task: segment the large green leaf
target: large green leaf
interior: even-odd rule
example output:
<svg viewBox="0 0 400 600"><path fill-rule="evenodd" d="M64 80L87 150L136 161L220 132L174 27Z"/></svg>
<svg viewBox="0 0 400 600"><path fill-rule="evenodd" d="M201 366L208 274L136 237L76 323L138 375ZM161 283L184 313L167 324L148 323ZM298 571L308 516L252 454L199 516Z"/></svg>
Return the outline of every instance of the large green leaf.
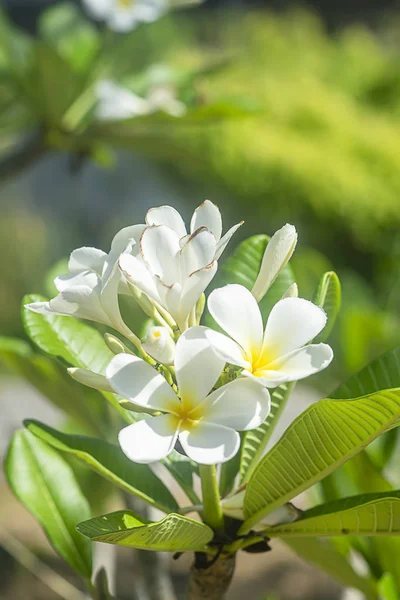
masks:
<svg viewBox="0 0 400 600"><path fill-rule="evenodd" d="M355 588L363 592L368 599L373 599L377 598L376 590L372 581L361 576L355 572L350 563L344 555L336 549L330 540L313 537L304 538L289 537L285 537L284 542L302 558L307 561L314 564L329 574L346 587Z"/></svg>
<svg viewBox="0 0 400 600"><path fill-rule="evenodd" d="M56 451L28 431L20 430L13 435L5 462L5 470L9 484L15 495L42 525L50 541L59 555L77 571L85 577L90 579L92 567L92 552L90 543L79 535L75 528L77 523L86 517L90 519L90 511L89 506L78 485L70 467Z"/></svg>
<svg viewBox="0 0 400 600"><path fill-rule="evenodd" d="M285 406L294 387L294 383L289 384L284 384L275 389L271 393L271 410L267 418L261 426L245 433L240 455L240 484L248 481L255 468L262 456Z"/></svg>
<svg viewBox="0 0 400 600"><path fill-rule="evenodd" d="M380 392L352 400L323 400L312 405L306 410L290 425L281 438L260 462L249 481L245 495L244 510L247 520L241 528L241 533L249 531L262 518L303 491L319 481L354 456L381 434L395 425L400 417L400 388Z"/></svg>
<svg viewBox="0 0 400 600"><path fill-rule="evenodd" d="M20 340L9 338L0 338L0 363L4 364L6 368L24 378L55 405L91 432L97 434L105 433L105 400L99 392L83 386L75 382L57 362L43 355L34 353L29 344Z"/></svg>
<svg viewBox="0 0 400 600"><path fill-rule="evenodd" d="M372 494L368 494L347 498L318 506L303 513L300 519L291 523L279 525L266 530L266 534L271 537L334 536L345 535L381 536L400 535L400 491L392 491Z"/></svg>
<svg viewBox="0 0 400 600"><path fill-rule="evenodd" d="M71 455L90 466L95 471L119 487L132 494L143 499L150 504L166 512L177 510L178 504L167 488L148 466L132 462L123 454L119 447L102 440L85 436L64 434L37 421L27 420L24 424L31 433L56 449Z"/></svg>
<svg viewBox="0 0 400 600"><path fill-rule="evenodd" d="M182 552L189 551L201 551L213 537L213 532L207 525L177 514L170 514L160 521L153 523L142 519L130 511L122 510L80 523L77 527L78 531L93 541L103 542L136 548L145 550Z"/></svg>
<svg viewBox="0 0 400 600"><path fill-rule="evenodd" d="M247 239L239 244L233 253L225 262L220 269L218 274L213 283L213 287L220 287L229 283L233 283L240 284L251 290L258 275L261 265L262 259L270 238L266 235L256 235ZM264 319L266 319L275 303L279 300L286 291L295 281L294 274L289 264L282 271L259 304ZM212 319L208 315L208 320L212 325Z"/></svg>
<svg viewBox="0 0 400 600"><path fill-rule="evenodd" d="M359 397L376 391L400 387L400 346L387 352L370 363L358 373L352 376L335 390L331 396L333 398L345 399Z"/></svg>
<svg viewBox="0 0 400 600"><path fill-rule="evenodd" d="M340 309L341 301L341 288L340 281L337 275L334 271L329 271L324 274L321 279L314 297L313 302L325 310L328 319L326 325L319 335L315 338L314 343L324 342L329 336L333 328Z"/></svg>
<svg viewBox="0 0 400 600"><path fill-rule="evenodd" d="M47 300L43 297L38 295L28 295L23 298L22 305L22 318L26 332L33 342L43 351L51 356L61 359L73 366L87 369L98 373L103 374L107 366L114 356L105 343L100 333L90 326L71 317L44 315L33 312L25 308L25 304ZM107 401L117 410L125 421L131 422L135 420L129 412L121 408L114 394L102 392Z"/></svg>

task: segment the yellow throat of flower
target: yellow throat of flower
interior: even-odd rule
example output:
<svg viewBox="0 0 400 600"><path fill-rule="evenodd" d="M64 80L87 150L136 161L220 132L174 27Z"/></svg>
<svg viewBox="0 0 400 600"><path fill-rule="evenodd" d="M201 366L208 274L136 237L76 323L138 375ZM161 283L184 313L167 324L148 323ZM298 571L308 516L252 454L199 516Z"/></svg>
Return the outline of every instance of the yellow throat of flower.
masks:
<svg viewBox="0 0 400 600"><path fill-rule="evenodd" d="M273 370L271 366L278 356L277 352L272 349L267 347L263 347L261 351L257 348L252 351L250 360L248 361L252 364L249 370L255 377L262 377L262 373L269 370Z"/></svg>
<svg viewBox="0 0 400 600"><path fill-rule="evenodd" d="M122 9L127 9L133 6L134 2L134 0L117 0L117 6Z"/></svg>

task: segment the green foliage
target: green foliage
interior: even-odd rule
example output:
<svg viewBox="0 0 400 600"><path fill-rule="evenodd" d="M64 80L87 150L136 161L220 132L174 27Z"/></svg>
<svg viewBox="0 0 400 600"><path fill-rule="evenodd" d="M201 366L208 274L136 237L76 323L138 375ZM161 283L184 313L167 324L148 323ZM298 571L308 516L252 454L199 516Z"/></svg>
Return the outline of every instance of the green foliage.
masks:
<svg viewBox="0 0 400 600"><path fill-rule="evenodd" d="M266 530L267 535L272 537L289 536L323 536L356 535L375 536L400 535L400 490L391 492L383 492L379 494L367 494L348 498L319 506L304 512L299 520L288 524L279 525Z"/></svg>
<svg viewBox="0 0 400 600"><path fill-rule="evenodd" d="M400 389L379 392L353 400L323 400L310 406L293 422L275 445L259 463L248 483L244 504L244 509L247 520L241 530L248 531L263 517L322 479L360 451L377 437L397 424L400 414Z"/></svg>
<svg viewBox="0 0 400 600"><path fill-rule="evenodd" d="M59 455L56 451L27 431L21 430L15 433L12 439L5 462L5 470L9 484L14 493L17 497L41 524L56 551L70 566L87 579L91 577L92 563L92 551L90 543L77 533L75 529L76 524L84 517L90 518L90 511L89 506L81 491L69 466Z"/></svg>
<svg viewBox="0 0 400 600"><path fill-rule="evenodd" d="M325 342L329 336L333 328L340 309L341 299L341 291L340 280L335 272L331 271L324 274L321 279L313 299L314 303L324 309L327 315L328 320L326 325L319 335L315 338L314 343Z"/></svg>
<svg viewBox="0 0 400 600"><path fill-rule="evenodd" d="M99 439L76 435L68 435L35 421L29 420L24 424L30 432L47 444L78 459L84 463L118 487L144 500L148 503L166 512L175 511L178 506L173 496L161 481L152 471L148 465L134 463L125 457L119 447Z"/></svg>
<svg viewBox="0 0 400 600"><path fill-rule="evenodd" d="M105 542L125 546L146 550L179 552L192 551L204 551L206 545L213 537L213 532L208 526L183 516L171 513L159 522L152 523L141 518L130 511L119 511L99 517L80 523L77 527L78 531L93 541Z"/></svg>

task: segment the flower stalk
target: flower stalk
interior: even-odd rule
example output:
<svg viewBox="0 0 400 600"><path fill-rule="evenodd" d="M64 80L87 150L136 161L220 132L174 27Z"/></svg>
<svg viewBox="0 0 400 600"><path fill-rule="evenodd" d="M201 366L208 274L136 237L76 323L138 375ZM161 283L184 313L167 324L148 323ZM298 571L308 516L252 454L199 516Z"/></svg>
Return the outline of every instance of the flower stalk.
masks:
<svg viewBox="0 0 400 600"><path fill-rule="evenodd" d="M205 523L211 527L214 531L221 531L224 526L224 518L220 501L219 489L216 469L216 465L204 465L200 464L199 467L203 500L203 515Z"/></svg>

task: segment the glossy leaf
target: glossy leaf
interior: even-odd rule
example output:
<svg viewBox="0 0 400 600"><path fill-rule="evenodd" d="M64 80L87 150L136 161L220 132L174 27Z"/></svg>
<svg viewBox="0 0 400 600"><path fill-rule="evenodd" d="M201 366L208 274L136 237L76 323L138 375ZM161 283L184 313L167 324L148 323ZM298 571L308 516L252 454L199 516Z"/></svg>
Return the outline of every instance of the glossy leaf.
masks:
<svg viewBox="0 0 400 600"><path fill-rule="evenodd" d="M313 537L306 538L286 537L282 541L302 558L328 573L335 579L346 587L355 588L363 592L367 599L376 599L377 596L374 584L369 579L362 577L355 572L347 558L337 550L330 540Z"/></svg>
<svg viewBox="0 0 400 600"><path fill-rule="evenodd" d="M92 563L92 552L90 543L79 535L75 528L77 523L84 517L90 518L90 511L89 506L78 485L70 467L56 451L28 431L20 430L13 435L5 462L5 470L9 484L15 495L41 524L54 548L59 555L73 568L86 578L91 577Z"/></svg>
<svg viewBox="0 0 400 600"><path fill-rule="evenodd" d="M276 425L279 421L279 419L294 387L294 383L290 384L284 384L271 391L271 411L262 425L245 433L240 456L240 484L247 482L259 461L262 457Z"/></svg>
<svg viewBox="0 0 400 600"><path fill-rule="evenodd" d="M213 532L207 525L177 514L170 514L160 521L154 523L144 520L130 511L122 510L80 523L77 527L78 531L93 541L109 543L146 550L179 552L204 550L205 545L213 539Z"/></svg>
<svg viewBox="0 0 400 600"><path fill-rule="evenodd" d="M334 271L329 271L324 274L321 279L314 297L313 302L324 310L327 316L327 324L317 337L315 338L314 343L318 343L326 341L330 334L334 326L340 309L341 301L341 288L340 281L337 275Z"/></svg>
<svg viewBox="0 0 400 600"><path fill-rule="evenodd" d="M24 424L31 433L58 450L73 456L86 464L101 475L122 489L144 500L153 506L167 512L173 511L178 508L178 504L167 488L153 472L149 466L135 463L126 458L119 447L102 440L85 436L65 434L34 420L27 420Z"/></svg>
<svg viewBox="0 0 400 600"><path fill-rule="evenodd" d="M307 536L329 536L350 535L377 536L400 535L400 491L392 491L351 497L318 506L303 513L300 519L292 523L279 525L268 529L264 532L271 537L294 536L298 537Z"/></svg>
<svg viewBox="0 0 400 600"><path fill-rule="evenodd" d="M241 533L249 531L256 522L280 506L325 477L359 452L381 434L396 425L400 416L400 389L394 389L351 400L323 400L310 406L290 425L281 438L259 463L248 483L244 504L244 511L247 520L241 529Z"/></svg>
<svg viewBox="0 0 400 600"><path fill-rule="evenodd" d="M358 373L352 376L344 383L339 386L331 395L332 398L345 399L353 398L372 393L377 391L400 387L400 346L387 352L371 362Z"/></svg>
<svg viewBox="0 0 400 600"><path fill-rule="evenodd" d="M33 342L43 351L51 356L61 359L73 366L87 369L100 374L104 373L105 369L114 356L105 343L100 333L92 327L81 321L71 317L42 315L26 309L24 305L29 303L47 300L43 297L38 295L28 295L23 298L22 305L22 318L26 332ZM134 422L134 417L120 406L114 394L102 392L107 401L114 407L127 422Z"/></svg>

